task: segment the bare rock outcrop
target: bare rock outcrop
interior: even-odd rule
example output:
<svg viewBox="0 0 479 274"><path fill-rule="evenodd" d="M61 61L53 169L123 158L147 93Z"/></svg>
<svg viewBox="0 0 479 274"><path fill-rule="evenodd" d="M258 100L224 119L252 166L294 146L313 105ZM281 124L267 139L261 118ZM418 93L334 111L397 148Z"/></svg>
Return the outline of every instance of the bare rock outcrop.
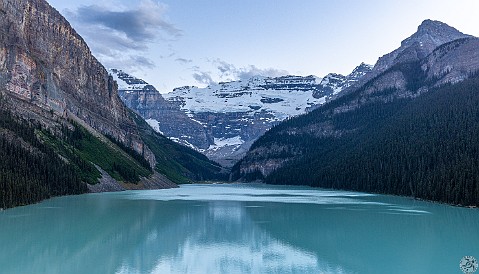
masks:
<svg viewBox="0 0 479 274"><path fill-rule="evenodd" d="M49 126L55 125L55 121L65 119L71 114L77 117L94 129L102 134L111 136L145 156L153 166L155 162L154 155L144 144L139 136L135 123L130 117L128 110L118 96L117 86L102 64L92 55L85 41L81 38L60 13L43 0L1 0L0 8L0 92L9 98L12 111L24 118L33 118Z"/></svg>

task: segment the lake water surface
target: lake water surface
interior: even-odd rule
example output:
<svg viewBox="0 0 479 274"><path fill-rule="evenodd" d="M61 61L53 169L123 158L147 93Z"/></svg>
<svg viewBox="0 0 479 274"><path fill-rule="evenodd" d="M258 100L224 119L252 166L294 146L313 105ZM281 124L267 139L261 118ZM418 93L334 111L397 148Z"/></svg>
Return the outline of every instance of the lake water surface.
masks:
<svg viewBox="0 0 479 274"><path fill-rule="evenodd" d="M464 255L479 257L479 210L454 207L396 197L298 187L255 185L185 185L177 189L95 194L55 198L39 204L7 210L0 213L0 273L195 273L434 273L460 273L459 262Z"/></svg>

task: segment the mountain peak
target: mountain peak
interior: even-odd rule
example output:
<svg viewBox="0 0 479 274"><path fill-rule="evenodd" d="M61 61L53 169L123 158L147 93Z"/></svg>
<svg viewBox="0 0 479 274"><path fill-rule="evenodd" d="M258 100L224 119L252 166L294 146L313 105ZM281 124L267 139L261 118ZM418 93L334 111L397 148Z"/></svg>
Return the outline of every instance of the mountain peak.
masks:
<svg viewBox="0 0 479 274"><path fill-rule="evenodd" d="M442 22L428 19L422 22L415 33L401 42L401 46L392 52L384 55L377 62L369 76L364 78L364 81L368 81L382 72L383 72L395 64L400 63L405 63L420 60L428 55L439 46L458 39L471 37L448 25Z"/></svg>
<svg viewBox="0 0 479 274"><path fill-rule="evenodd" d="M457 39L464 38L469 36L450 26L442 22L428 19L422 22L418 27L417 32L405 40L401 42L401 47L408 47L416 43L420 43L430 45L429 51L440 45Z"/></svg>
<svg viewBox="0 0 479 274"><path fill-rule="evenodd" d="M453 28L440 21L428 19L425 19L418 28L418 31L423 30L427 30L435 28L446 27Z"/></svg>
<svg viewBox="0 0 479 274"><path fill-rule="evenodd" d="M355 68L352 73L353 74L357 72L368 72L372 70L373 66L365 63L366 62L363 62Z"/></svg>

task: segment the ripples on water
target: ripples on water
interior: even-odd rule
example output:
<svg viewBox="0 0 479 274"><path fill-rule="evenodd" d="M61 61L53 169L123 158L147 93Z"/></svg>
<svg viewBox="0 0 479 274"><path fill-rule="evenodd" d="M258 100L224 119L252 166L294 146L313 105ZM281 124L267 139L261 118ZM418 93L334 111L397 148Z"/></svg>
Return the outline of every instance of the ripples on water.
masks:
<svg viewBox="0 0 479 274"><path fill-rule="evenodd" d="M458 263L463 255L479 256L479 219L477 210L453 207L396 197L298 187L254 185L187 185L178 189L98 194L56 198L40 204L0 212L0 273L460 273Z"/></svg>

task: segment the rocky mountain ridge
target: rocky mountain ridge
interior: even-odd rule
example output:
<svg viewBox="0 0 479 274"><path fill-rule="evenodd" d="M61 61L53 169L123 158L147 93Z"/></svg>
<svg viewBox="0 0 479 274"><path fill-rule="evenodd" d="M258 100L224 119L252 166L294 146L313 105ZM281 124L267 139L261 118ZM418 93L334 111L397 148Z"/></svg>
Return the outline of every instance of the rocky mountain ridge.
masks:
<svg viewBox="0 0 479 274"><path fill-rule="evenodd" d="M454 28L442 22L428 19L422 22L415 33L401 42L400 47L390 53L386 54L379 58L377 62L374 66L371 73L360 82L363 84L382 73L396 64L419 61L423 59L439 46L452 41L463 38L469 38L473 36L465 34Z"/></svg>
<svg viewBox="0 0 479 274"><path fill-rule="evenodd" d="M321 88L318 94L314 93L313 96L316 97L320 97L322 93L331 94L331 99L338 95L341 91L357 86L364 77L372 71L373 66L363 63L362 63L354 69L349 75L345 76L341 75L342 74L331 73L327 75L321 80L320 84Z"/></svg>

